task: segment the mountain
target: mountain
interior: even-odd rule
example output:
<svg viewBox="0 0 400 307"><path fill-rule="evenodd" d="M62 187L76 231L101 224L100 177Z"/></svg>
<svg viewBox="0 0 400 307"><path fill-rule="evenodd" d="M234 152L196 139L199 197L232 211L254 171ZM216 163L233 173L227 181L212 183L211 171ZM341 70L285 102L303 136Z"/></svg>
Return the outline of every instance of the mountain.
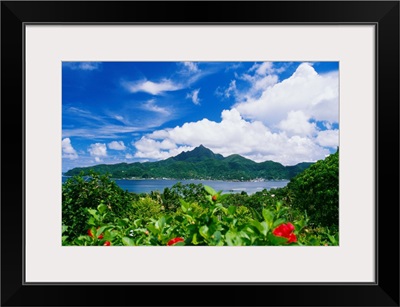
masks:
<svg viewBox="0 0 400 307"><path fill-rule="evenodd" d="M212 159L223 160L224 158L222 155L213 153L210 149L207 148L202 145L198 146L200 147L197 147L191 151L183 152L174 157L168 159L171 159L175 161L191 161L196 162L208 159Z"/></svg>
<svg viewBox="0 0 400 307"><path fill-rule="evenodd" d="M227 180L236 180L243 181L257 179L276 180L285 179L289 180L307 168L314 163L305 162L292 166L284 166L279 163L271 161L266 161L259 163L253 161L236 154L225 157L219 154L216 154L202 145L190 151L184 152L164 160L154 162L134 163L102 164L89 167L74 168L63 174L69 176L77 175L81 173L88 175L91 170L103 174L109 173L113 178L162 178L185 179L204 179Z"/></svg>

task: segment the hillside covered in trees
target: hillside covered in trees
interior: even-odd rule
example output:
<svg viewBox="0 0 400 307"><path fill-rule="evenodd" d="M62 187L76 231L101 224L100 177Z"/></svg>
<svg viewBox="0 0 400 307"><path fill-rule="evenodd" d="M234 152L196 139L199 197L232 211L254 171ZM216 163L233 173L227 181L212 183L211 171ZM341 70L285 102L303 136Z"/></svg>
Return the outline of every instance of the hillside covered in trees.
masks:
<svg viewBox="0 0 400 307"><path fill-rule="evenodd" d="M289 179L295 176L314 163L309 162L305 162L292 166L284 166L279 163L271 161L266 161L259 163L253 161L236 154L225 157L214 153L209 149L201 145L191 151L183 152L176 156L161 161L151 162L120 163L109 165L104 164L88 167L75 168L68 171L63 175L70 176L81 174L87 175L92 171L101 174L110 174L111 177L116 179L125 178L160 178L183 179L203 179L226 180L237 180L244 181L257 179L274 180Z"/></svg>

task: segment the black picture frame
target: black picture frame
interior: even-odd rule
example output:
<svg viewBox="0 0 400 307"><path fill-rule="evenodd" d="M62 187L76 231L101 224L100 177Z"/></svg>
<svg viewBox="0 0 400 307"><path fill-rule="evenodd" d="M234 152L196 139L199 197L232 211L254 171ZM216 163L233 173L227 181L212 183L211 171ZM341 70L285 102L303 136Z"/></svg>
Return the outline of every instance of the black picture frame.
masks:
<svg viewBox="0 0 400 307"><path fill-rule="evenodd" d="M399 306L399 36L399 1L185 1L1 1L1 270L1 306L8 306L325 306ZM47 23L146 23L201 24L205 23L244 24L368 24L375 25L376 33L376 172L376 267L376 282L372 284L333 283L313 284L284 284L241 283L223 284L214 283L166 284L43 284L39 285L25 284L23 275L24 259L23 233L24 225L24 141L24 23ZM355 225L355 230L362 236L362 225Z"/></svg>

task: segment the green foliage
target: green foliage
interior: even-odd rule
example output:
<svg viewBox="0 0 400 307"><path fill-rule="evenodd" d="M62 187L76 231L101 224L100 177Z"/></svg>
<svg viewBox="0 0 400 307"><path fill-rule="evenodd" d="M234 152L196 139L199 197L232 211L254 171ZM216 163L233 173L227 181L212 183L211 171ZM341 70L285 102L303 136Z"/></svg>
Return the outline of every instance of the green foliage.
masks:
<svg viewBox="0 0 400 307"><path fill-rule="evenodd" d="M123 191L107 176L91 173L91 177L75 176L63 184L63 208L62 245L99 246L223 246L316 245L339 245L338 229L334 227L314 227L309 223L310 219L307 213L293 208L294 197L289 196L290 189L280 189L264 190L249 196L245 193L225 194L208 186L191 184L187 185L177 184L170 189L165 189L163 193L157 192L139 195ZM291 233L283 236L275 233L275 229L291 224Z"/></svg>
<svg viewBox="0 0 400 307"><path fill-rule="evenodd" d="M94 218L90 210L96 209L101 205L101 214L107 214L110 219L126 213L126 209L129 205L131 200L130 194L119 187L114 181L110 180L109 175L101 175L91 172L90 177L76 176L70 178L62 185L62 219L63 225L69 226L65 231L65 235L72 239L77 237L86 231L87 220Z"/></svg>
<svg viewBox="0 0 400 307"><path fill-rule="evenodd" d="M78 175L82 172L86 175L93 171L102 174L109 174L113 178L161 178L194 179L235 180L246 181L258 178L263 178L268 180L279 179L290 179L313 164L304 162L294 166L284 166L278 162L268 161L257 163L236 154L225 157L219 154L215 154L204 146L200 146L189 152L183 152L176 156L161 161L141 163L137 162L129 164L125 163L120 163L112 165L107 165L103 164L89 167L79 168L75 168L65 173L68 176Z"/></svg>
<svg viewBox="0 0 400 307"><path fill-rule="evenodd" d="M336 153L329 156L324 159L317 162L298 175L291 179L287 187L292 198L292 207L301 211L306 211L310 219L310 223L319 226L337 226L339 215L339 150Z"/></svg>
<svg viewBox="0 0 400 307"><path fill-rule="evenodd" d="M169 188L165 188L163 193L161 197L162 203L167 211L175 211L179 208L181 204L180 200L182 199L187 202L204 202L206 199L204 193L204 188L202 184L196 184L192 183L188 184L183 184L179 182Z"/></svg>

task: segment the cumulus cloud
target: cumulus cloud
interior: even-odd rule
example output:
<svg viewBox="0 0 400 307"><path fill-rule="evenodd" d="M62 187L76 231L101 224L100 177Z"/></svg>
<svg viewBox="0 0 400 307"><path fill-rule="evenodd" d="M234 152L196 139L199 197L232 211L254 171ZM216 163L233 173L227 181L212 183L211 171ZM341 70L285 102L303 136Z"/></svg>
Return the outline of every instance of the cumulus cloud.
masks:
<svg viewBox="0 0 400 307"><path fill-rule="evenodd" d="M136 82L124 83L125 87L132 93L141 92L145 92L154 95L161 95L169 91L175 91L179 90L183 88L183 86L172 81L168 79L165 79L159 82L155 82L147 80L143 80Z"/></svg>
<svg viewBox="0 0 400 307"><path fill-rule="evenodd" d="M290 136L296 135L303 136L314 136L317 132L317 128L315 123L310 123L306 115L301 111L290 111L286 119L281 121L278 126L281 130L286 132Z"/></svg>
<svg viewBox="0 0 400 307"><path fill-rule="evenodd" d="M336 130L328 130L320 131L317 136L316 139L316 143L324 147L336 148L339 144L339 130L335 129Z"/></svg>
<svg viewBox="0 0 400 307"><path fill-rule="evenodd" d="M200 103L199 93L200 89L196 89L196 90L191 91L193 92L188 93L186 97L187 99L191 99L192 101L195 105L199 105Z"/></svg>
<svg viewBox="0 0 400 307"><path fill-rule="evenodd" d="M235 108L231 110L224 110L221 115L221 122L216 122L206 119L196 122L192 122L170 129L158 130L144 136L138 141L133 143L137 150L135 157L139 158L160 159L164 159L179 154L180 152L190 150L202 144L215 152L226 156L232 154L238 154L258 162L269 160L279 162L285 165L293 165L300 162L309 161L316 161L325 157L329 151L315 143L312 138L298 135L290 136L285 133L274 133L264 124L260 121L246 121Z"/></svg>
<svg viewBox="0 0 400 307"><path fill-rule="evenodd" d="M285 120L290 112L302 111L307 118L312 118L318 121L338 122L338 76L337 72L325 74L318 74L310 63L301 63L292 76L278 83L274 84L272 79L270 82L260 86L261 90L264 87L260 96L256 97L252 95L248 95L235 105L237 109L245 118L255 120L260 120L269 125L278 125L281 121ZM257 82L253 80L253 88L257 87Z"/></svg>
<svg viewBox="0 0 400 307"><path fill-rule="evenodd" d="M78 155L76 151L72 146L70 138L64 138L62 141L62 157L65 158L72 160L74 160L78 158Z"/></svg>
<svg viewBox="0 0 400 307"><path fill-rule="evenodd" d="M125 150L126 148L126 146L125 146L123 141L113 141L109 143L108 142L108 147L109 149L118 150Z"/></svg>
<svg viewBox="0 0 400 307"><path fill-rule="evenodd" d="M96 162L100 162L102 161L101 158L107 156L107 149L106 144L102 143L94 143L96 144L91 144L88 149L88 151L93 158L94 156L94 158Z"/></svg>

